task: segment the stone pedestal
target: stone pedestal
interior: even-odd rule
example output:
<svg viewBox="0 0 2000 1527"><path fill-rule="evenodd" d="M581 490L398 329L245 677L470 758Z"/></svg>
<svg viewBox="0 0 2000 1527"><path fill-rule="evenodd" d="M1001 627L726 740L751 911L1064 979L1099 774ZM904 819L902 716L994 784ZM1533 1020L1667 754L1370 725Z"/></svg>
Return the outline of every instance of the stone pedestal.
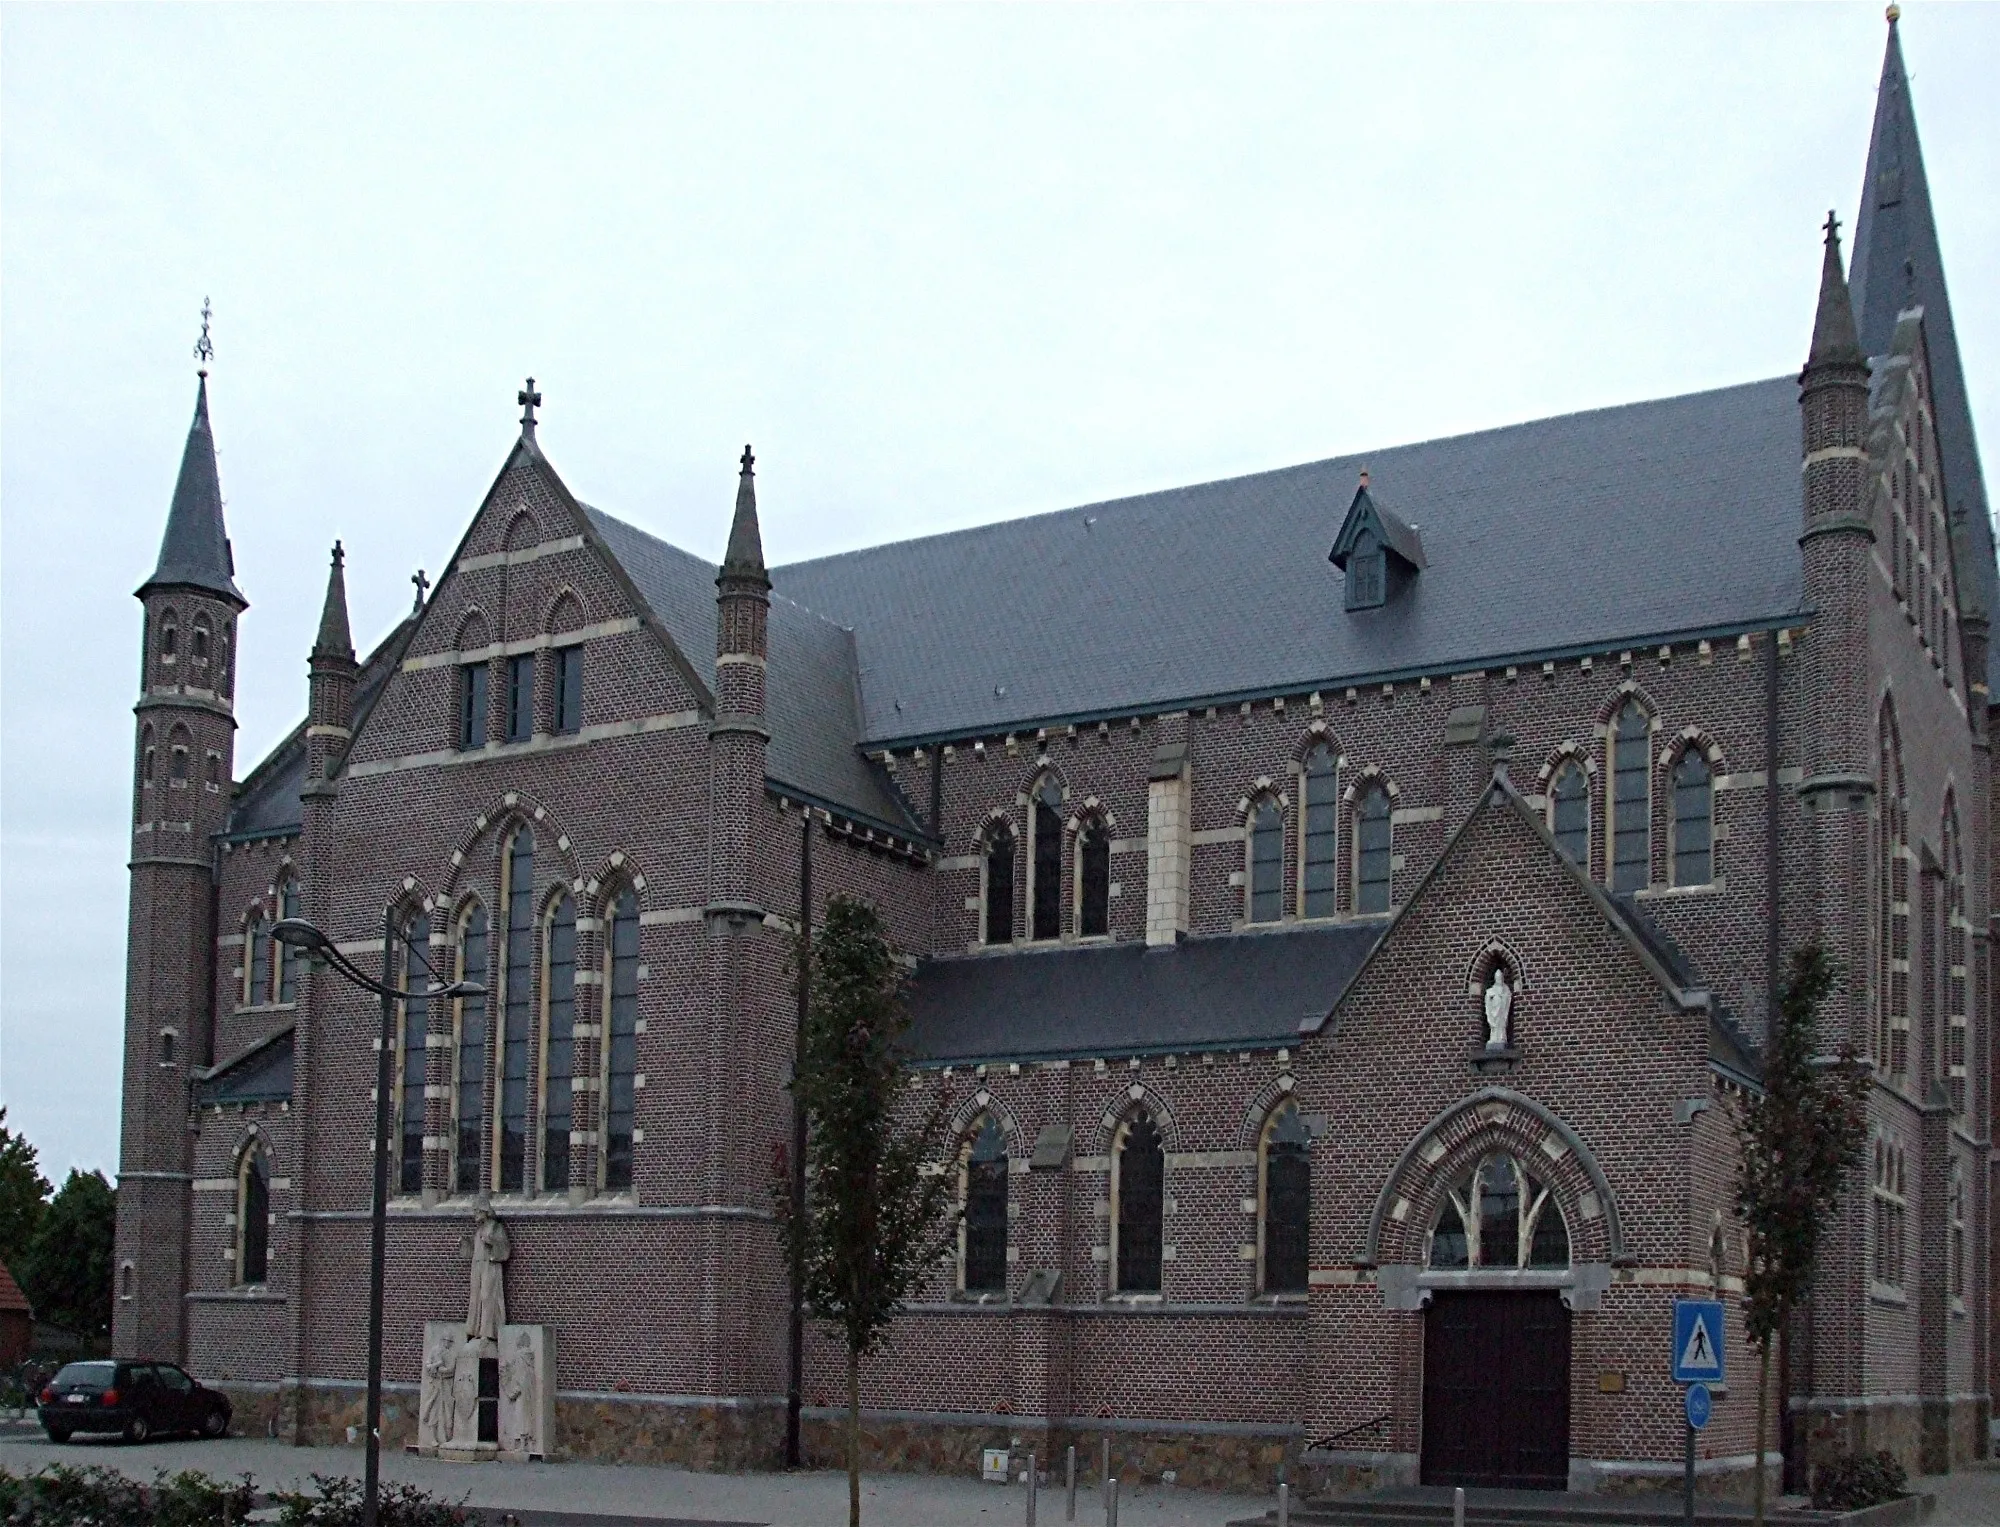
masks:
<svg viewBox="0 0 2000 1527"><path fill-rule="evenodd" d="M540 1459L550 1454L554 1433L554 1346L552 1329L539 1325L505 1325L498 1341L468 1340L459 1321L426 1322L416 1452L454 1462Z"/></svg>

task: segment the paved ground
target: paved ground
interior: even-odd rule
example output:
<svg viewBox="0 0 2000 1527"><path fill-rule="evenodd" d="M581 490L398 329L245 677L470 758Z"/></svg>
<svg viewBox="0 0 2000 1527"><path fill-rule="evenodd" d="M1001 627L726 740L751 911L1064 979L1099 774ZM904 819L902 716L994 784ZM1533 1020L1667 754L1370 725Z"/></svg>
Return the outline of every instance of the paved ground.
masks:
<svg viewBox="0 0 2000 1527"><path fill-rule="evenodd" d="M456 1465L398 1454L384 1456L384 1475L481 1507L521 1512L523 1527L615 1527L626 1522L669 1527L845 1527L846 1477L835 1473L720 1475L659 1468L581 1463ZM78 1439L65 1446L52 1445L36 1430L0 1424L0 1467L22 1474L50 1461L113 1466L148 1481L157 1471L195 1468L217 1476L255 1475L260 1489L289 1487L314 1473L360 1475L363 1457L358 1449L299 1449L260 1439L158 1442L132 1448L110 1439ZM863 1521L872 1527L999 1527L1025 1520L1025 1488L905 1475L870 1475L863 1479ZM1121 1492L1120 1527L1213 1527L1270 1509L1271 1501L1152 1486ZM1038 1502L1041 1527L1063 1527L1063 1492L1044 1489ZM1104 1518L1095 1487L1079 1490L1078 1523L1098 1527Z"/></svg>

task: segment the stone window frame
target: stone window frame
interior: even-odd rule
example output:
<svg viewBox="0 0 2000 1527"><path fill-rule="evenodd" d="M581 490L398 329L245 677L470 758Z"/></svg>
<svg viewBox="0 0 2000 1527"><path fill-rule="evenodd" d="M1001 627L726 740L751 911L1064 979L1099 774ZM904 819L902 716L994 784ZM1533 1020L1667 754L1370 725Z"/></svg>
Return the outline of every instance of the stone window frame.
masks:
<svg viewBox="0 0 2000 1527"><path fill-rule="evenodd" d="M565 583L548 602L540 626L547 667L546 681L537 680L535 732L550 735L576 735L583 727L584 649L587 644L581 637L570 638L585 625L583 604L573 586ZM572 651L576 653L576 686L575 725L565 727L561 709L567 692L564 674L565 656Z"/></svg>
<svg viewBox="0 0 2000 1527"><path fill-rule="evenodd" d="M954 1282L957 1295L976 1302L1003 1301L1008 1297L1012 1267L1017 1255L1013 1232L1014 1203L1010 1186L1015 1155L1011 1147L1010 1118L983 1092L975 1113L957 1131L956 1171L959 1220L955 1252ZM997 1289L974 1289L969 1286L971 1203L971 1166L975 1151L989 1126L997 1136L1001 1147L999 1180L1002 1186L1002 1210L1001 1283Z"/></svg>
<svg viewBox="0 0 2000 1527"><path fill-rule="evenodd" d="M1885 695L1878 716L1878 771L1875 808L1876 881L1875 914L1870 920L1875 936L1876 1016L1874 1045L1878 1072L1891 1078L1908 1076L1912 997L1911 888L1913 856L1909 841L1909 805L1893 696Z"/></svg>
<svg viewBox="0 0 2000 1527"><path fill-rule="evenodd" d="M1026 792L1017 798L1025 823L1023 860L1025 871L1023 927L1016 940L1031 943L1057 943L1063 941L1067 921L1062 904L1066 867L1066 840L1065 809L1071 792L1055 768L1045 765L1038 769ZM1040 933L1037 913L1044 810L1053 823L1055 898L1050 933ZM1057 796L1053 803L1044 798L1044 792L1052 787Z"/></svg>
<svg viewBox="0 0 2000 1527"><path fill-rule="evenodd" d="M1310 1251L1307 1257L1307 1279L1296 1288L1272 1288L1269 1270L1269 1240L1272 1223L1269 1174L1270 1148L1282 1118L1289 1113L1305 1134L1304 1149L1308 1178L1305 1233L1310 1247L1311 1161L1312 1138L1293 1086L1289 1074L1279 1080L1284 1090L1266 1110L1256 1136L1255 1153L1256 1193L1255 1291L1260 1298L1278 1300L1307 1296L1310 1285Z"/></svg>
<svg viewBox="0 0 2000 1527"><path fill-rule="evenodd" d="M1103 1299L1111 1303L1161 1303L1167 1295L1167 1266L1174 1258L1174 1247L1167 1235L1174 1208L1171 1163L1176 1148L1175 1117L1167 1102L1141 1083L1133 1082L1126 1090L1126 1096L1104 1114L1106 1184ZM1160 1229L1160 1288L1152 1291L1129 1291L1119 1289L1119 1232L1124 1144L1134 1124L1142 1118L1150 1121L1160 1137L1162 1161Z"/></svg>
<svg viewBox="0 0 2000 1527"><path fill-rule="evenodd" d="M1603 857L1601 883L1610 891L1625 893L1647 890L1659 883L1655 868L1660 839L1654 819L1659 794L1654 777L1654 740L1662 725L1659 709L1637 684L1628 680L1617 688L1602 710L1596 727L1602 740L1604 767L1600 778ZM1617 791L1619 771L1618 752L1621 742L1638 745L1637 763L1626 771L1641 776L1647 792L1638 815L1644 835L1643 878L1638 886L1620 887L1617 882L1619 840ZM1635 711L1646 723L1643 735L1620 737L1621 719Z"/></svg>
<svg viewBox="0 0 2000 1527"><path fill-rule="evenodd" d="M1395 781L1376 765L1368 765L1358 770L1353 781L1343 790L1343 823L1348 850L1345 860L1343 879L1346 885L1347 910L1355 917L1371 917L1392 914L1397 908L1395 877L1397 868L1394 823L1400 791ZM1388 867L1386 880L1389 901L1384 908L1363 910L1361 906L1362 867L1361 810L1363 800L1377 793L1384 799L1389 838L1386 850Z"/></svg>
<svg viewBox="0 0 2000 1527"><path fill-rule="evenodd" d="M237 1007L239 1011L264 1006L269 995L274 941L270 934L269 908L263 898L258 898L246 910L240 923L243 953L238 971Z"/></svg>
<svg viewBox="0 0 2000 1527"><path fill-rule="evenodd" d="M163 666L178 665L178 639L179 615L175 606L170 604L163 607L159 622L157 649L158 662Z"/></svg>
<svg viewBox="0 0 2000 1527"><path fill-rule="evenodd" d="M979 896L977 941L982 947L1007 948L1021 941L1021 931L1015 915L1020 885L1020 857L1022 850L1022 836L1005 810L996 808L981 827L975 840L979 859ZM1006 903L1006 939L990 939L993 901L991 880L993 856L1003 835L1007 842L1008 880Z"/></svg>
<svg viewBox="0 0 2000 1527"><path fill-rule="evenodd" d="M1586 878L1592 878L1600 826L1599 814L1595 809L1595 798L1598 792L1598 763L1591 749L1580 740L1571 739L1552 751L1538 773L1538 786L1543 799L1545 824L1560 849L1561 841L1557 828L1559 803L1556 791L1557 781L1572 767L1581 775L1581 799L1584 816L1584 836L1583 857L1572 861Z"/></svg>
<svg viewBox="0 0 2000 1527"><path fill-rule="evenodd" d="M235 1178L231 1271L231 1285L245 1289L266 1288L270 1281L270 1234L275 1216L270 1207L271 1175L267 1142L253 1125L237 1154ZM262 1277L248 1277L249 1254L252 1248L250 1240L250 1185L252 1172L262 1171L265 1205Z"/></svg>
<svg viewBox="0 0 2000 1527"><path fill-rule="evenodd" d="M1908 1263L1908 1236L1907 1155L1899 1139L1886 1130L1877 1132L1871 1146L1871 1243L1869 1248L1871 1292L1900 1300L1904 1294Z"/></svg>
<svg viewBox="0 0 2000 1527"><path fill-rule="evenodd" d="M1288 921L1292 907L1287 892L1290 825L1288 821L1290 798L1269 776L1259 776L1238 803L1242 839L1241 898L1239 913L1242 926L1268 927ZM1274 891L1278 900L1274 914L1265 918L1256 916L1258 845L1261 834L1277 847ZM1276 819L1267 823L1259 821L1267 810Z"/></svg>
<svg viewBox="0 0 2000 1527"><path fill-rule="evenodd" d="M268 1000L272 1006L296 1007L300 983L306 968L306 958L302 952L287 946L273 949ZM270 906L276 921L297 917L302 913L299 878L288 857L281 866L279 874L269 891Z"/></svg>
<svg viewBox="0 0 2000 1527"><path fill-rule="evenodd" d="M118 1297L121 1303L132 1301L136 1296L136 1260L127 1257L120 1262L118 1270Z"/></svg>
<svg viewBox="0 0 2000 1527"><path fill-rule="evenodd" d="M598 927L601 950L600 977L603 994L595 1034L597 1046L594 1068L597 1097L590 1110L595 1160L589 1177L598 1194L632 1195L637 1191L639 1151L645 1137L639 1122L639 1037L648 1031L640 997L648 974L644 945L644 874L622 866L605 878L598 896ZM632 899L632 923L635 942L632 1003L633 1023L631 1157L630 1181L614 1186L609 1182L610 1114L614 1078L612 1044L613 1005L616 997L616 929L618 901L629 895Z"/></svg>
<svg viewBox="0 0 2000 1527"><path fill-rule="evenodd" d="M494 922L482 896L472 890L461 897L451 917L451 968L455 980L475 979L487 987L485 995L452 1000L447 1090L448 1096L445 1190L446 1196L473 1196L489 1188L491 1156L488 1145L493 1116L489 1088L492 1070L496 982L494 978ZM467 1086L465 1026L467 1006L476 1002L486 1029L481 1043L476 1078ZM470 1091L477 1091L480 1107L477 1142L472 1155L474 1181L468 1186L460 1179L467 1159L463 1150L465 1106ZM475 974L468 965L466 953L468 930L475 915L485 918L481 969Z"/></svg>
<svg viewBox="0 0 2000 1527"><path fill-rule="evenodd" d="M1726 758L1719 744L1700 728L1689 725L1658 754L1659 781L1653 796L1662 806L1666 831L1664 837L1665 888L1684 890L1727 887L1721 852L1727 836L1720 821L1717 780L1728 773ZM1706 770L1709 877L1705 880L1681 881L1678 860L1680 768L1692 757Z"/></svg>
<svg viewBox="0 0 2000 1527"><path fill-rule="evenodd" d="M191 782L191 761L195 746L192 730L183 723L175 723L168 733L169 757L169 789L185 790Z"/></svg>
<svg viewBox="0 0 2000 1527"><path fill-rule="evenodd" d="M436 979L433 959L435 924L430 906L407 897L396 905L389 922L396 934L390 964L391 983L406 994L395 1003L396 1043L392 1068L392 1146L394 1150L395 1175L390 1185L391 1196L413 1198L424 1192L429 1139L428 1114L430 1034L435 1018L430 1001L414 983L410 956L416 952L423 963L422 979L426 987ZM412 1043L411 991L418 991L423 1025L421 1043ZM415 1106L417 1149L413 1158L408 1152L408 1129L413 1102ZM413 1174L416 1186L408 1185Z"/></svg>
<svg viewBox="0 0 2000 1527"><path fill-rule="evenodd" d="M1940 947L1943 955L1942 1026L1935 1069L1949 1094L1954 1113L1965 1114L1968 1103L1969 1006L1970 966L1968 951L1971 929L1964 913L1966 899L1962 839L1954 787L1948 786L1940 819L1940 861L1945 876Z"/></svg>
<svg viewBox="0 0 2000 1527"><path fill-rule="evenodd" d="M581 956L585 925L577 895L567 883L557 880L541 894L535 921L535 1029L530 1077L530 1108L535 1146L534 1186L523 1190L531 1196L568 1196L577 1141L576 1081L578 988L590 985ZM549 1182L549 1101L557 1089L550 1070L557 996L555 946L559 913L568 909L570 989L569 993L568 1140L564 1152L563 1181Z"/></svg>
<svg viewBox="0 0 2000 1527"><path fill-rule="evenodd" d="M212 626L206 612L196 612L190 623L190 665L200 665L204 669L209 666L212 649Z"/></svg>
<svg viewBox="0 0 2000 1527"><path fill-rule="evenodd" d="M1342 779L1346 762L1343 751L1323 722L1314 722L1302 740L1292 765L1297 797L1296 866L1293 889L1296 917L1307 922L1336 919L1341 913L1342 883ZM1312 813L1321 804L1330 809L1333 821L1328 856L1319 860L1311 857ZM1323 864L1330 868L1333 882L1326 892L1331 898L1331 907L1320 912L1309 911L1309 900L1315 893L1307 886L1313 867ZM1315 775L1310 767L1314 758L1323 754L1331 761L1331 772ZM1316 801L1315 780L1325 780L1332 799L1322 803Z"/></svg>
<svg viewBox="0 0 2000 1527"><path fill-rule="evenodd" d="M1112 940L1115 936L1112 920L1113 892L1110 859L1110 848L1116 817L1095 795L1085 797L1080 809L1070 816L1066 825L1070 844L1070 913L1067 927L1073 941L1093 943ZM1104 927L1102 933L1087 933L1084 928L1085 906L1085 840L1093 835L1101 841L1104 858Z"/></svg>

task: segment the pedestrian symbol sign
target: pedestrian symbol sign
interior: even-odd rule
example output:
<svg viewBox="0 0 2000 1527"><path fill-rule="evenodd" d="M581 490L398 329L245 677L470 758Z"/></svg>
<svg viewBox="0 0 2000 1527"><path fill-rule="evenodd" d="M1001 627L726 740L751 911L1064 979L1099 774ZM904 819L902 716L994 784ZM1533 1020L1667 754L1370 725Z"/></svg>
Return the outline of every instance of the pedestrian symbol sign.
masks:
<svg viewBox="0 0 2000 1527"><path fill-rule="evenodd" d="M1672 1380L1679 1383L1721 1382L1725 1375L1723 1335L1724 1325L1723 1306L1717 1300L1676 1300L1672 1354Z"/></svg>

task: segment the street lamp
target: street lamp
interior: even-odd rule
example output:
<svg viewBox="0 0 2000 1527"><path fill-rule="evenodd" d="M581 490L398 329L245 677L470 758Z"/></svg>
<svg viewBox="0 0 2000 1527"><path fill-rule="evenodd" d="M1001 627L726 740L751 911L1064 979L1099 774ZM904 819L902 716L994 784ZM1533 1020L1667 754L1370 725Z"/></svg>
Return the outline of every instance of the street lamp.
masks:
<svg viewBox="0 0 2000 1527"><path fill-rule="evenodd" d="M380 996L381 1022L378 1046L372 1189L367 1388L366 1392L363 1527L377 1527L380 1462L380 1438L389 1110L396 1002L414 994L372 978L356 967L321 929L304 919L288 918L275 923L271 936L279 943L333 969L353 985ZM430 1001L462 996L484 996L486 988L480 983L461 980L430 987L421 994ZM393 909L384 916L384 976L389 976L396 932Z"/></svg>

